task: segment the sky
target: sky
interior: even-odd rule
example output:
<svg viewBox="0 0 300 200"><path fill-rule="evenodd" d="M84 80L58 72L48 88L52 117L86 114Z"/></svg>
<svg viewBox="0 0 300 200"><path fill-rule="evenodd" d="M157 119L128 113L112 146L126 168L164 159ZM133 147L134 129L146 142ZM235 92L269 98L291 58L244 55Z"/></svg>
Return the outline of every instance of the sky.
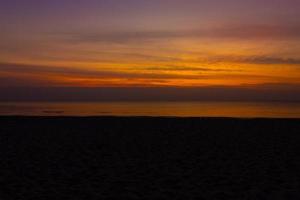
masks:
<svg viewBox="0 0 300 200"><path fill-rule="evenodd" d="M94 87L115 87L128 88L137 87L146 88L153 87L176 88L201 87L229 87L242 88L247 87L257 88L269 86L278 91L283 87L300 88L300 0L150 0L25 0L0 0L0 87L77 87L81 88Z"/></svg>

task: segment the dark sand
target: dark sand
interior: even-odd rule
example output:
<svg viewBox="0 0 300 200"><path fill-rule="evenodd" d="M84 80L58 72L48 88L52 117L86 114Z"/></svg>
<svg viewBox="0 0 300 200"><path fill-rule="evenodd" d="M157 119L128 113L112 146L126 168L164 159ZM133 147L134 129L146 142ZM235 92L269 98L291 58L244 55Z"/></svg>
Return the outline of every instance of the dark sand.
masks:
<svg viewBox="0 0 300 200"><path fill-rule="evenodd" d="M274 200L279 199L300 199L300 120L276 119L252 119L192 118L119 118L104 117L92 118L0 117L0 200L27 200L60 199L64 200L103 199L243 199L257 200L262 199Z"/></svg>

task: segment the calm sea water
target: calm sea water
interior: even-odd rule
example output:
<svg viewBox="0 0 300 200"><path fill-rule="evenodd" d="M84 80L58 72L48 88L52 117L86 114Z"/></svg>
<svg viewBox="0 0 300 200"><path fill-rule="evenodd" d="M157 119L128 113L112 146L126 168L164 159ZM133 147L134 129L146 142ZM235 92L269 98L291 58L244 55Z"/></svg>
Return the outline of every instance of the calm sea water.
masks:
<svg viewBox="0 0 300 200"><path fill-rule="evenodd" d="M300 103L272 103L226 102L112 102L90 103L43 103L36 102L34 103L0 103L0 115L14 115L37 116L157 116L202 117L252 117L293 118L300 118Z"/></svg>

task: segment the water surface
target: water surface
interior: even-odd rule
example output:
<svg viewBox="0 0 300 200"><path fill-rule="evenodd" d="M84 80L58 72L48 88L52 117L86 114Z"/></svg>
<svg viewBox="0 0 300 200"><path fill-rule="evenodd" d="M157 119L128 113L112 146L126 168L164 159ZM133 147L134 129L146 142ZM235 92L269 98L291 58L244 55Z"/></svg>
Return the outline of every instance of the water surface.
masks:
<svg viewBox="0 0 300 200"><path fill-rule="evenodd" d="M300 103L266 102L268 103L262 102L88 102L80 102L76 103L72 102L41 102L19 103L9 102L11 103L0 103L0 115L14 115L37 116L164 116L193 117L251 117L294 118L300 118Z"/></svg>

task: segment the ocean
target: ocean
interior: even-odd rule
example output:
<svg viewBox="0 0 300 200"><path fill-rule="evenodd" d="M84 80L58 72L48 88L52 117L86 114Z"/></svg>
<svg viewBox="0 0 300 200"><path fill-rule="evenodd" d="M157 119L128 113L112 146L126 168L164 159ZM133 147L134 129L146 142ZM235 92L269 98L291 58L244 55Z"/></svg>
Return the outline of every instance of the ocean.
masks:
<svg viewBox="0 0 300 200"><path fill-rule="evenodd" d="M0 105L0 115L5 116L9 115L16 116L159 116L182 117L231 117L254 118L300 118L300 102L216 102L2 102Z"/></svg>

